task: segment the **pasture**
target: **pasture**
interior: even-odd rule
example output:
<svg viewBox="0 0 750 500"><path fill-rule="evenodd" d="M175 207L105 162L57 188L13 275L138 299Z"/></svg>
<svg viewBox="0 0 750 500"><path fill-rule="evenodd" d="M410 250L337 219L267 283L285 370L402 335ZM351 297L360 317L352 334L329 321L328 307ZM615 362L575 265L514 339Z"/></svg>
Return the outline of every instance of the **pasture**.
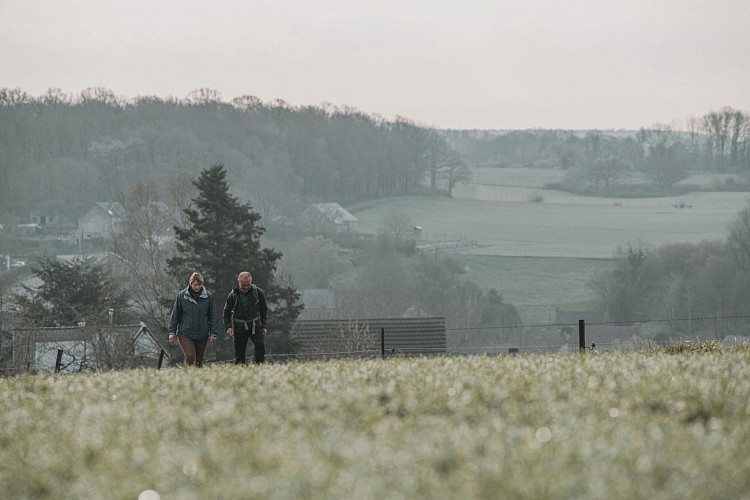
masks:
<svg viewBox="0 0 750 500"><path fill-rule="evenodd" d="M501 293L505 302L513 304L520 314L525 324L554 322L556 307L565 310L588 310L591 306L591 301L595 298L588 282L598 273L611 270L614 266L612 259L582 259L559 257L511 257L478 255L470 254L453 256L464 264L466 273L458 277L478 284L484 290L494 288Z"/></svg>
<svg viewBox="0 0 750 500"><path fill-rule="evenodd" d="M750 350L732 350L701 354L632 353L612 355L488 356L316 362L242 367L217 365L202 369L180 368L58 376L23 376L0 379L0 489L3 498L61 498L162 499L251 498L267 499L498 498L596 499L747 498L750 490L750 381L746 375Z"/></svg>
<svg viewBox="0 0 750 500"><path fill-rule="evenodd" d="M655 248L672 243L696 243L706 240L726 240L729 225L748 204L749 193L698 191L678 196L642 199L586 197L544 188L561 181L566 172L556 169L494 168L473 168L471 183L455 187L453 198L438 196L413 196L369 201L350 208L359 221L359 231L375 234L382 226L383 218L393 212L407 213L414 224L422 227L422 241L462 240L476 242L476 247L463 249L455 257L466 264L467 273L464 277L477 283L485 289L496 288L508 302L516 305L525 323L549 322L553 317L555 309L589 309L594 296L588 286L590 279L598 272L612 268L612 259L617 249L633 243ZM687 179L683 183L705 187L723 181L726 176L695 175Z"/></svg>
<svg viewBox="0 0 750 500"><path fill-rule="evenodd" d="M695 192L673 197L631 199L587 197L542 188L562 173L556 170L482 168L473 170L473 183L457 187L453 198L438 196L414 196L376 200L351 209L359 221L360 232L375 233L380 229L384 215L395 211L409 214L414 224L423 227L423 239L460 239L476 241L477 247L464 252L476 255L595 258L611 258L617 247L636 241L655 248L666 244L680 242L697 243L704 240L726 240L729 224L748 203L748 193L734 192ZM541 196L542 202L530 201L536 196Z"/></svg>

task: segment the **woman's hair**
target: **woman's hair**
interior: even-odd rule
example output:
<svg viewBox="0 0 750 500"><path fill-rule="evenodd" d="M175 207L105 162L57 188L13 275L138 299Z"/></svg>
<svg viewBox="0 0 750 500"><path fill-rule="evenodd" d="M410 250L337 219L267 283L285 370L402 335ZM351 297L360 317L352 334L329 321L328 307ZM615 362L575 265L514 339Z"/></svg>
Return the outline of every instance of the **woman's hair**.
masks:
<svg viewBox="0 0 750 500"><path fill-rule="evenodd" d="M193 272L190 276L189 280L189 284L191 284L194 282L198 282L202 285L204 283L204 279L202 275L198 272Z"/></svg>

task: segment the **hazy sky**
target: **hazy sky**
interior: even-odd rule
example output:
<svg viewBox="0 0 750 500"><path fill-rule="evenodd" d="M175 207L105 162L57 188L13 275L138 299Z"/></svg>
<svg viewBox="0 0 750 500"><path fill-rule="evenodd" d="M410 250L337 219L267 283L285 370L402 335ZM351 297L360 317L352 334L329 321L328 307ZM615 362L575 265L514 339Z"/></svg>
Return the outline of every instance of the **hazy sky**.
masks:
<svg viewBox="0 0 750 500"><path fill-rule="evenodd" d="M251 94L265 101L280 98L293 105L344 104L391 119L399 114L429 126L456 128L549 128L582 129L634 128L684 119L726 106L750 112L750 0L166 0L0 0L0 87L18 87L36 96L55 86L74 94L88 87L105 87L122 96L154 95L183 97L201 86L220 91L224 100Z"/></svg>

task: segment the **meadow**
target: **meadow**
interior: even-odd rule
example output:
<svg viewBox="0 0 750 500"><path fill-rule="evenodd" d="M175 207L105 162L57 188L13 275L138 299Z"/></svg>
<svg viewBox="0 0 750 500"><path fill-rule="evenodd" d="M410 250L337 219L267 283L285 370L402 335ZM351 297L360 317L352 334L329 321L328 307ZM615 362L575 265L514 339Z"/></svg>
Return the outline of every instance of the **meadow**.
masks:
<svg viewBox="0 0 750 500"><path fill-rule="evenodd" d="M407 213L414 224L422 227L422 240L460 240L476 242L476 246L463 250L453 256L465 263L468 272L464 277L476 282L485 289L494 288L501 292L506 301L515 305L526 323L549 322L556 309L587 309L595 298L587 284L595 274L613 267L613 258L618 248L634 244L655 248L672 243L696 243L706 240L726 240L730 224L748 203L748 193L736 192L696 191L677 196L654 198L614 198L582 196L545 188L562 180L565 171L556 169L495 168L473 168L471 182L455 187L453 199L442 196L411 196L370 201L351 207L359 222L359 231L375 234L382 226L383 218L393 212ZM725 179L720 176L696 175L684 180L686 184L708 187Z"/></svg>
<svg viewBox="0 0 750 500"><path fill-rule="evenodd" d="M0 497L13 498L205 499L210 498L308 499L461 498L631 499L750 498L750 380L746 375L750 350L715 351L710 353L669 355L659 351L612 355L492 356L329 361L241 367L218 365L200 369L177 368L58 376L22 376L0 379Z"/></svg>
<svg viewBox="0 0 750 500"><path fill-rule="evenodd" d="M453 199L442 196L412 196L371 201L363 206L354 206L353 212L359 221L359 230L366 233L376 233L382 225L383 216L395 211L409 214L414 224L423 227L423 239L454 238L476 241L477 247L466 252L477 255L594 258L611 258L618 247L637 242L653 247L679 242L697 243L704 240L726 240L729 224L748 203L748 193L699 191L677 196L654 198L622 198L588 197L543 188L539 185L554 178L549 171L533 169L498 169L484 168L473 170L473 182L457 187ZM542 201L532 201L539 196Z"/></svg>

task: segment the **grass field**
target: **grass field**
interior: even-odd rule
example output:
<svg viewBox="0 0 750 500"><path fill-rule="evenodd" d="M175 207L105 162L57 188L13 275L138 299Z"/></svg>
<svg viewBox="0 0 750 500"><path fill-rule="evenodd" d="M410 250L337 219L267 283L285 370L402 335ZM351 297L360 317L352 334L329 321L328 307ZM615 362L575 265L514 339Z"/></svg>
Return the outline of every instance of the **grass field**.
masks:
<svg viewBox="0 0 750 500"><path fill-rule="evenodd" d="M515 257L472 255L455 255L457 259L464 263L467 272L460 278L473 281L486 290L494 288L502 293L505 302L513 304L519 312L525 324L553 322L556 308L564 310L589 310L595 297L588 284L591 279L596 273L611 270L615 264L610 259L582 259L558 257Z"/></svg>
<svg viewBox="0 0 750 500"><path fill-rule="evenodd" d="M616 248L632 242L639 242L655 247L670 243L726 239L729 224L748 203L748 193L728 192L696 192L674 197L631 199L588 197L544 189L540 187L560 172L530 169L485 169L474 171L473 183L457 188L454 198L435 196L414 196L376 200L351 208L359 221L359 231L374 233L381 227L384 216L393 211L408 213L414 224L423 227L424 239L449 237L476 241L479 246L469 252L478 255L599 258L611 258ZM528 201L535 195L543 197L541 202Z"/></svg>
<svg viewBox="0 0 750 500"><path fill-rule="evenodd" d="M502 293L506 301L515 305L526 323L550 321L556 308L571 310L588 308L594 297L587 284L594 273L612 268L612 258L618 248L634 243L656 248L666 244L681 242L697 243L704 240L725 240L728 234L728 226L748 203L748 193L698 191L680 196L636 199L588 197L543 188L561 180L566 173L558 169L479 168L473 170L471 183L457 186L452 199L440 196L412 196L371 201L350 207L359 221L359 231L374 233L381 229L383 217L394 211L409 214L414 224L423 227L423 240L463 240L476 242L476 246L456 256L467 264L469 272L465 277L480 284L484 289L495 288ZM705 186L722 179L717 176L700 175L685 179L688 183ZM536 196L541 197L541 202L530 201Z"/></svg>
<svg viewBox="0 0 750 500"><path fill-rule="evenodd" d="M657 207L637 203L633 200L600 205L549 202L547 193L543 203L521 201L487 201L420 196L386 199L370 202L366 208L353 212L359 221L359 231L376 233L381 226L384 215L396 211L410 214L414 224L423 227L423 236L425 240L452 238L476 241L478 247L469 251L473 254L487 255L554 257L611 258L616 247L638 242L654 247L677 242L697 243L704 240L726 240L730 223L745 205L745 193L704 193L700 206L696 200L692 208Z"/></svg>
<svg viewBox="0 0 750 500"><path fill-rule="evenodd" d="M459 498L632 499L748 498L750 490L750 381L745 374L750 355L747 350L679 355L636 353L607 356L593 355L436 358L317 362L243 367L217 366L201 369L167 369L45 377L28 376L0 379L0 497L17 499L90 498L211 499L215 498L308 499L353 498L362 499Z"/></svg>

